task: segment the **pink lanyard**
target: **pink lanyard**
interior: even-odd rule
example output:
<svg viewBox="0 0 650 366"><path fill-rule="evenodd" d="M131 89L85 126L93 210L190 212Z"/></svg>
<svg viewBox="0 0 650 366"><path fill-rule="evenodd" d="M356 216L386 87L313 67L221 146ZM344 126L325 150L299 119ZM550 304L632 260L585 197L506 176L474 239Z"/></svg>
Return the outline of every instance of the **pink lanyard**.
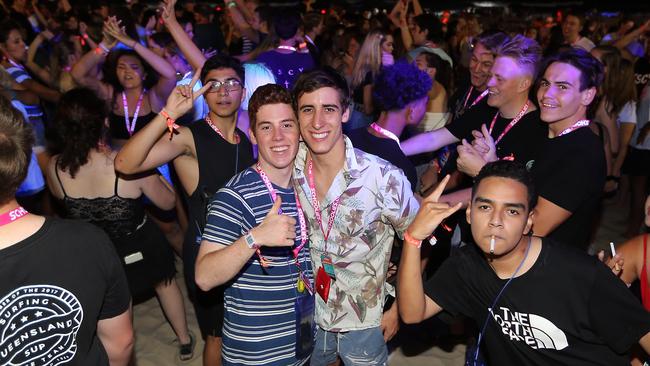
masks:
<svg viewBox="0 0 650 366"><path fill-rule="evenodd" d="M132 121L129 121L129 117L128 104L125 92L121 92L124 112L125 125L130 137L134 132L138 116L142 103L145 92L146 94L146 89L143 89L138 99Z"/></svg>
<svg viewBox="0 0 650 366"><path fill-rule="evenodd" d="M481 101L489 92L489 89L486 89L474 100L470 106L470 108L471 108ZM474 87L472 86L471 86L464 103L462 108L466 109L468 101L473 91Z"/></svg>
<svg viewBox="0 0 650 366"><path fill-rule="evenodd" d="M310 282L305 275L298 260L298 256L300 252L304 247L308 239L306 220L296 191L294 190L296 209L301 230L300 237L301 244L292 250L294 257L296 266L298 267L300 277L310 293L313 293L312 287ZM276 202L277 194L271 182L259 163L256 164L256 169L268 191L271 197L273 202ZM268 266L269 261L262 257L258 247L257 252L263 267ZM281 214L281 208L277 214Z"/></svg>
<svg viewBox="0 0 650 366"><path fill-rule="evenodd" d="M312 204L314 208L316 219L324 236L326 251L327 249L327 241L330 233L333 226L335 217L340 203L340 197L337 198L332 202L328 222L328 226L327 230L324 229L322 219L321 211L317 196L314 180L313 171L313 163L310 157L308 164L308 180L311 193L311 198Z"/></svg>
<svg viewBox="0 0 650 366"><path fill-rule="evenodd" d="M20 206L10 211L0 214L0 226L3 226L12 223L17 220L27 215L29 212L22 207Z"/></svg>
<svg viewBox="0 0 650 366"><path fill-rule="evenodd" d="M576 122L571 126L564 130L559 134L555 137L559 137L570 133L580 128L584 127L589 126L590 122L590 120L580 120Z"/></svg>
<svg viewBox="0 0 650 366"><path fill-rule="evenodd" d="M508 124L504 130L498 137L495 141L495 145L498 144L503 137L520 121L528 109L529 107L529 102L527 101L522 108L515 118ZM499 115L499 112L497 112L492 120L489 128L489 132L492 133L495 123Z"/></svg>
<svg viewBox="0 0 650 366"><path fill-rule="evenodd" d="M209 116L206 116L205 119L206 123L220 136L225 140L228 141L222 132L213 122ZM236 132L235 134L235 142L237 145L240 141L240 137Z"/></svg>
<svg viewBox="0 0 650 366"><path fill-rule="evenodd" d="M373 130L382 135L393 140L401 147L400 141L398 137L392 132L379 126L376 122L373 122L370 126Z"/></svg>

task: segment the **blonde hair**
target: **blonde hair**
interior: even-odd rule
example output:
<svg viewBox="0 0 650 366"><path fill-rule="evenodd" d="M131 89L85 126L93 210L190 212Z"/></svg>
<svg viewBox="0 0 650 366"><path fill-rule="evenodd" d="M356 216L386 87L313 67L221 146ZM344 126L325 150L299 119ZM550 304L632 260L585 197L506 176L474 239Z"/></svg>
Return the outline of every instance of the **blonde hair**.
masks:
<svg viewBox="0 0 650 366"><path fill-rule="evenodd" d="M366 37L362 45L354 65L352 73L351 88L353 90L361 84L365 78L367 73L370 72L373 79L379 72L382 65L381 43L385 37L384 33L379 30L372 30Z"/></svg>

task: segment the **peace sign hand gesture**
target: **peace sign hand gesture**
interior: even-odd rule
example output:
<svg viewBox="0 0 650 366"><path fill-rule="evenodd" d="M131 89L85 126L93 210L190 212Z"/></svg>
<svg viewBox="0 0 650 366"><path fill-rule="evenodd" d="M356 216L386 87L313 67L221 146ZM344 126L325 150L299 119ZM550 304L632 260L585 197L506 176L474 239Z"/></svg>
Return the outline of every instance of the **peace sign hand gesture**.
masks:
<svg viewBox="0 0 650 366"><path fill-rule="evenodd" d="M200 69L195 72L190 84L182 85L177 86L168 97L166 104L164 108L172 119L176 119L182 116L190 110L193 106L194 101L200 96L204 94L212 85L211 81L207 83L202 88L197 91L192 91L198 81L201 71Z"/></svg>
<svg viewBox="0 0 650 366"><path fill-rule="evenodd" d="M420 209L418 211L415 218L407 230L410 235L417 240L423 240L429 236L442 221L450 216L461 208L462 204L461 201L452 207L447 203L443 202L439 202L440 197L450 178L448 174L438 185L432 193L421 201Z"/></svg>

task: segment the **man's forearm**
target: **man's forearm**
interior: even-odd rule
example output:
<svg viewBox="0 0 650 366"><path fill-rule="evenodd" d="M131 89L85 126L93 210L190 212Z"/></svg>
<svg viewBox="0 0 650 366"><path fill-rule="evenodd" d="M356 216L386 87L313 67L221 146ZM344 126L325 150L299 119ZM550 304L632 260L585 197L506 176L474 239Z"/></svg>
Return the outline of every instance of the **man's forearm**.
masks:
<svg viewBox="0 0 650 366"><path fill-rule="evenodd" d="M412 245L405 243L403 249L398 272L397 301L399 313L403 321L409 324L418 323L424 319L425 301L423 290L422 279L420 271L420 249Z"/></svg>
<svg viewBox="0 0 650 366"><path fill-rule="evenodd" d="M245 241L244 237L241 237L230 245L224 248L210 252L204 255L200 255L196 262L195 277L196 283L202 290L207 291L217 286L224 284L236 276L251 257L255 253L254 249L249 248ZM216 245L205 240L201 242L201 246Z"/></svg>

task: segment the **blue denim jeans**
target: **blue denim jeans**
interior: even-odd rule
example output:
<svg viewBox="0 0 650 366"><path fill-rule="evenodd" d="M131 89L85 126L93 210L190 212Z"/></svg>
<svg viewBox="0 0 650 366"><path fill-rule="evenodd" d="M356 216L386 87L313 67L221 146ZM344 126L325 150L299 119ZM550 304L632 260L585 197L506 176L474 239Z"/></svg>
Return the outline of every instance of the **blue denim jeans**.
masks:
<svg viewBox="0 0 650 366"><path fill-rule="evenodd" d="M325 366L334 363L338 355L346 366L386 366L388 354L386 345L384 341L382 332L379 327L360 330L356 330L345 332L329 332L319 328L317 330L314 348L311 358L310 366Z"/></svg>

